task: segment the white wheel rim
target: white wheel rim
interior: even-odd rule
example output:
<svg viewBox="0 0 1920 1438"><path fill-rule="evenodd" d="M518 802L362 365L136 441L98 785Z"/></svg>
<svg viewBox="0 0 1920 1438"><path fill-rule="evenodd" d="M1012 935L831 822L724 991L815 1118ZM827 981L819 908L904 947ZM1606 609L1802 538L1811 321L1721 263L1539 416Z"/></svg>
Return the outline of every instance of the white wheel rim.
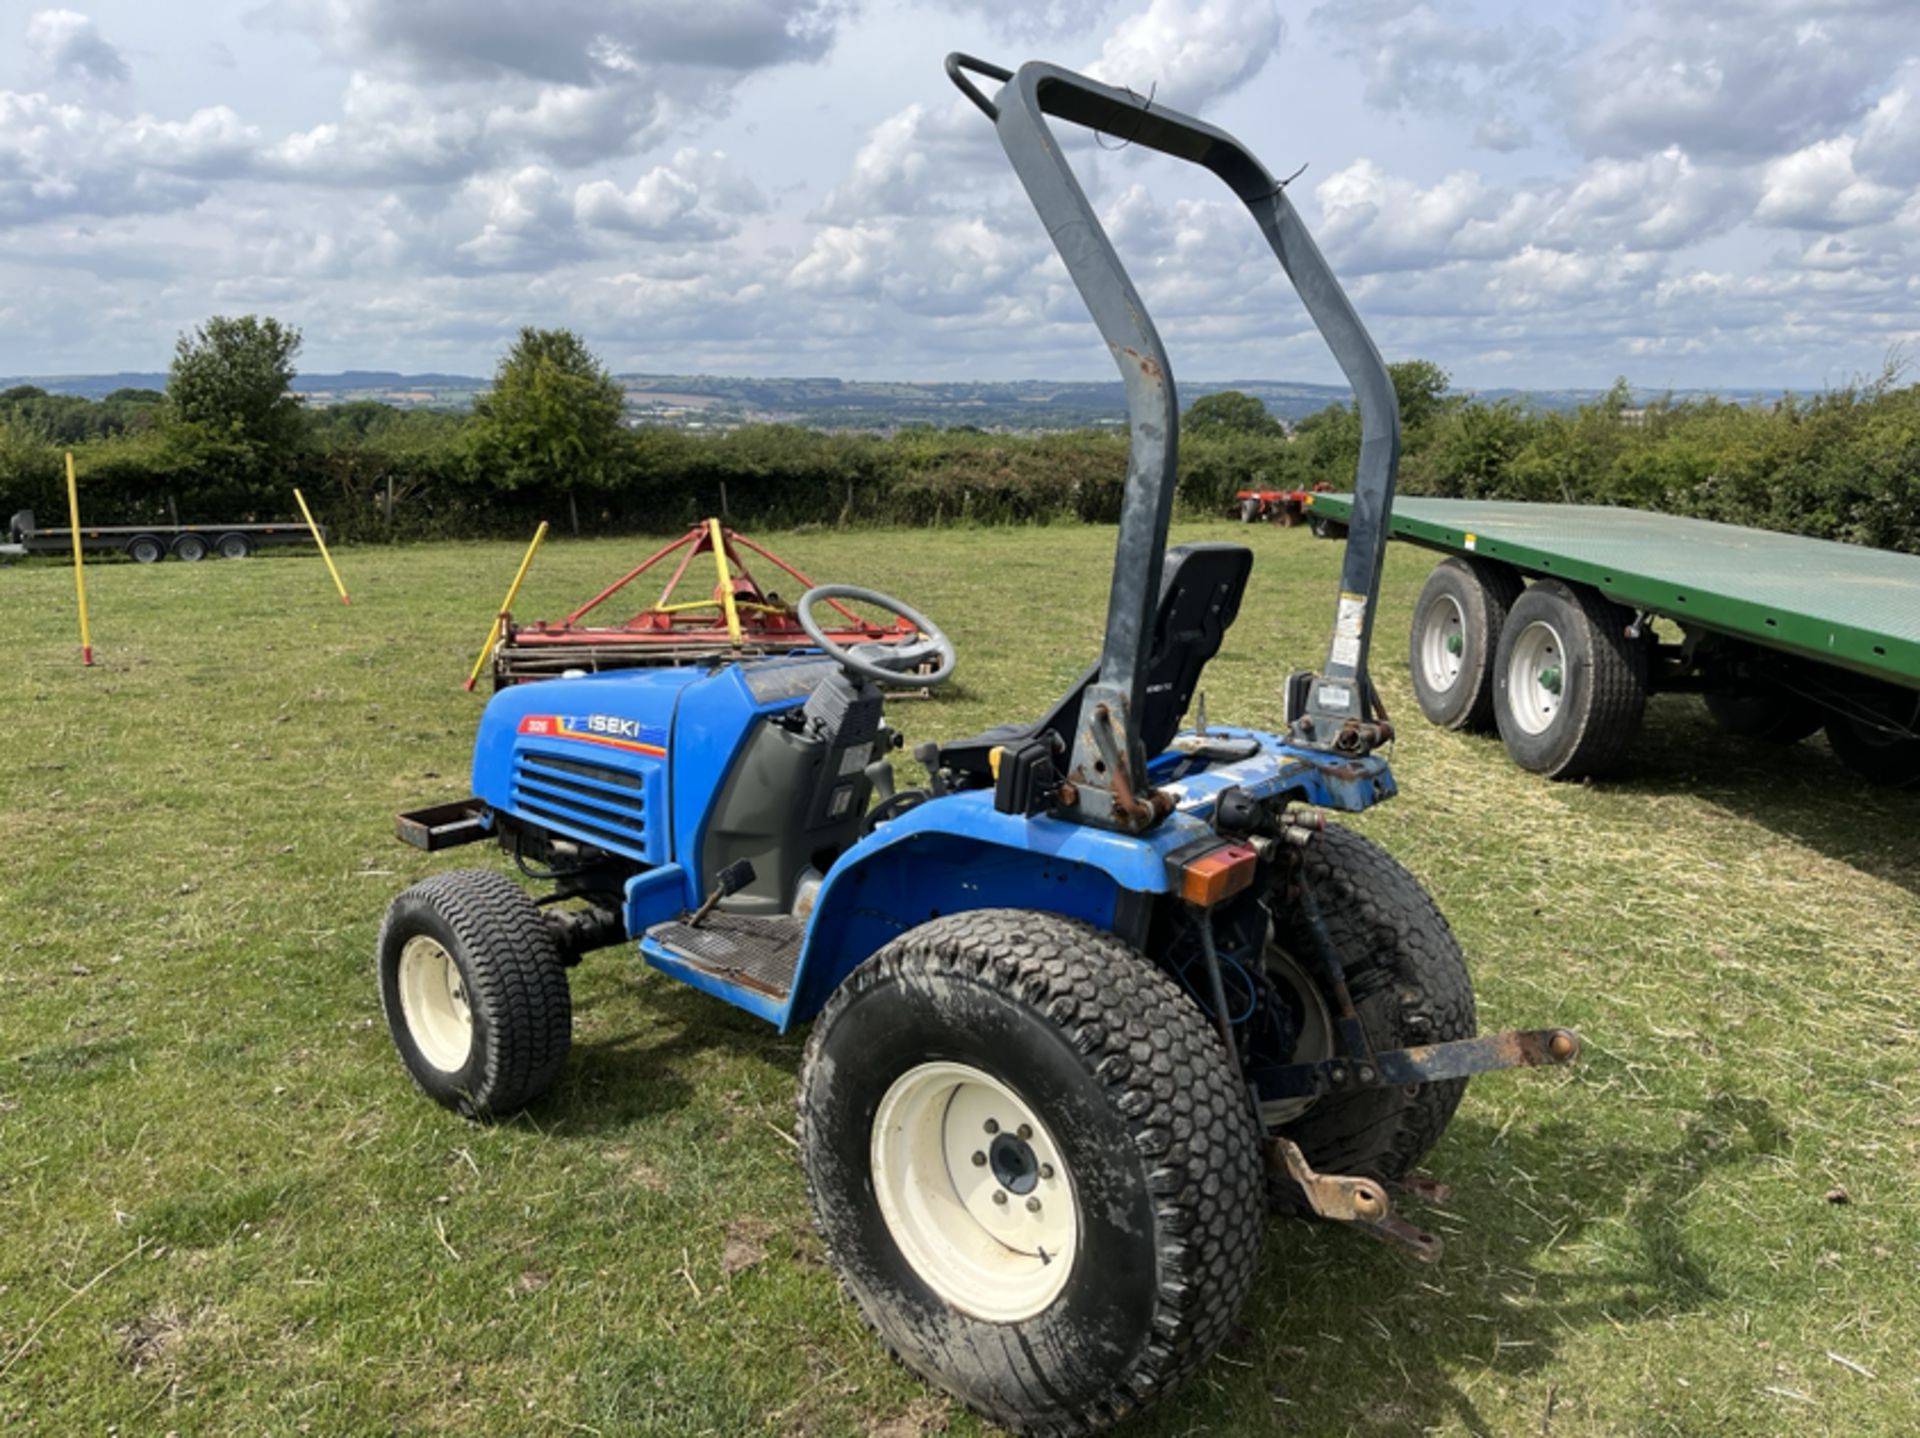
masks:
<svg viewBox="0 0 1920 1438"><path fill-rule="evenodd" d="M1535 621L1527 625L1517 637L1510 652L1507 677L1509 709L1515 722L1527 734L1541 734L1552 724L1559 711L1565 688L1566 650L1559 632L1546 621Z"/></svg>
<svg viewBox="0 0 1920 1438"><path fill-rule="evenodd" d="M1051 1134L1030 1106L1002 1081L968 1064L936 1062L919 1065L894 1080L879 1104L871 1135L871 1163L877 1201L893 1240L918 1276L951 1306L991 1322L1016 1322L1039 1314L1059 1296L1073 1267L1079 1235L1077 1203L1069 1173Z"/></svg>
<svg viewBox="0 0 1920 1438"><path fill-rule="evenodd" d="M412 1038L426 1061L444 1072L456 1072L465 1066L472 1044L472 1020L462 976L450 953L438 941L426 935L414 935L404 944L399 961L398 986L403 1015Z"/></svg>
<svg viewBox="0 0 1920 1438"><path fill-rule="evenodd" d="M1321 1062L1334 1056L1334 1023L1324 997L1289 953L1270 937L1266 950L1266 972L1269 980L1286 991L1299 1011L1300 1027L1289 1063ZM1318 1101L1314 1096L1262 1101L1260 1107L1262 1120L1269 1125L1281 1125L1299 1117Z"/></svg>
<svg viewBox="0 0 1920 1438"><path fill-rule="evenodd" d="M1435 597L1423 611L1421 623L1420 658L1424 678L1429 688L1437 692L1449 691L1457 681L1464 667L1466 638L1465 615L1456 598L1444 594Z"/></svg>

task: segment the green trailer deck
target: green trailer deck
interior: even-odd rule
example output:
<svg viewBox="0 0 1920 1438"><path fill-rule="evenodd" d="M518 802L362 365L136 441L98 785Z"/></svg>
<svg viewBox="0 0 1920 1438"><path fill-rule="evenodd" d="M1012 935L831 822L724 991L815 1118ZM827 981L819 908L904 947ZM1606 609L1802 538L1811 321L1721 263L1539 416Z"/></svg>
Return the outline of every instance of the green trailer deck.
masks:
<svg viewBox="0 0 1920 1438"><path fill-rule="evenodd" d="M1557 708L1597 702L1577 687L1604 687L1571 664L1607 666L1609 645L1620 653L1614 688L1630 682L1644 695L1662 689L1694 689L1732 732L1781 741L1804 737L1823 724L1842 759L1885 783L1920 776L1920 557L1690 518L1611 507L1480 500L1402 498L1393 502L1390 536L1455 558L1450 578L1436 573L1416 608L1408 657L1427 717L1454 728L1497 726L1517 760L1558 778L1587 777L1618 760L1619 753L1529 762ZM1568 610L1534 646L1499 643L1509 608L1519 603L1525 579L1569 585L1591 617L1637 612L1674 620L1688 637L1685 645L1655 644L1630 627L1628 646L1615 642L1610 621L1597 626L1600 644L1565 644L1560 630L1588 625ZM1309 511L1317 531L1340 528L1351 513L1350 495L1314 494ZM1638 726L1638 707L1627 703L1610 722L1630 730ZM1514 703L1542 673L1551 685L1531 703ZM1520 614L1529 623L1542 623L1544 594Z"/></svg>
<svg viewBox="0 0 1920 1438"><path fill-rule="evenodd" d="M1678 516L1599 506L1401 497L1392 505L1392 537L1446 553L1472 554L1509 563L1528 574L1547 575L1591 585L1619 603L1899 684L1920 689L1920 557ZM1347 495L1315 494L1311 511L1339 523L1349 511Z"/></svg>

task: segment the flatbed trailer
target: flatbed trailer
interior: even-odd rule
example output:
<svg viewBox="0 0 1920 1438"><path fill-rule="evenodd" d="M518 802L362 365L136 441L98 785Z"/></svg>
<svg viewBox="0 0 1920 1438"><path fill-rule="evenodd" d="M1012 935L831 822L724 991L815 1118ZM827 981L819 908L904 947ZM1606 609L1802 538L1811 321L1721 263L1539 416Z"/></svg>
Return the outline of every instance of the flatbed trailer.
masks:
<svg viewBox="0 0 1920 1438"><path fill-rule="evenodd" d="M1409 635L1409 668L1420 707L1429 719L1450 728L1496 728L1518 764L1557 779L1596 777L1617 768L1637 731L1649 693L1673 690L1700 693L1717 723L1733 734L1787 745L1824 728L1838 758L1873 783L1920 788L1920 557L1702 520L1612 507L1403 497L1391 507L1390 537L1447 555L1431 574L1415 605ZM1338 538L1352 510L1349 495L1314 494L1309 509ZM1652 620L1670 620L1681 637L1661 639Z"/></svg>
<svg viewBox="0 0 1920 1438"><path fill-rule="evenodd" d="M311 532L297 521L260 524L161 524L81 527L80 540L83 551L123 552L140 564L157 562L169 555L192 563L212 555L224 558L245 558L261 547L312 542ZM0 543L0 555L23 555L39 553L71 553L74 531L67 527L44 529L37 527L33 512L24 510L12 515L6 543Z"/></svg>

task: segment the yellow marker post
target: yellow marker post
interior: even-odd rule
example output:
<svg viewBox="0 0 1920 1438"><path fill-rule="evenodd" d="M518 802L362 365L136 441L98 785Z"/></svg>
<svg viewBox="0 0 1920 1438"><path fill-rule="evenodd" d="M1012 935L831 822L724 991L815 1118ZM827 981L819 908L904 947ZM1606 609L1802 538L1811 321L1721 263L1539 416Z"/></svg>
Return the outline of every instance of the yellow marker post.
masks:
<svg viewBox="0 0 1920 1438"><path fill-rule="evenodd" d="M473 690L488 656L492 649L538 548L548 531L548 522L543 520L539 525L527 549L497 614L494 619L464 688L468 693Z"/></svg>
<svg viewBox="0 0 1920 1438"><path fill-rule="evenodd" d="M348 593L334 564L323 539L300 490L296 487L293 492L342 600L343 604L350 604Z"/></svg>
<svg viewBox="0 0 1920 1438"><path fill-rule="evenodd" d="M710 540L719 580L719 592L731 642L737 646L741 644L743 637L719 520L715 518L708 518Z"/></svg>
<svg viewBox="0 0 1920 1438"><path fill-rule="evenodd" d="M90 667L93 663L86 595L80 522L77 501L77 485L73 455L68 451L65 456L65 466L69 503L69 509L83 666Z"/></svg>

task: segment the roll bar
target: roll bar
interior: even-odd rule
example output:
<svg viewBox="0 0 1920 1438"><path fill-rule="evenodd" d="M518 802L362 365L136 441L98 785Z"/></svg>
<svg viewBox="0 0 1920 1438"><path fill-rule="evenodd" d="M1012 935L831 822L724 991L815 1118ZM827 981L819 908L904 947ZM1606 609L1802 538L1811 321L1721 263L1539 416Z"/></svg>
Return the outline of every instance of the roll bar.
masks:
<svg viewBox="0 0 1920 1438"><path fill-rule="evenodd" d="M1049 116L1201 165L1224 180L1252 215L1354 390L1363 430L1332 639L1322 673L1310 678L1292 736L1297 744L1355 754L1371 747L1371 694L1366 663L1400 449L1399 412L1390 376L1366 329L1277 181L1237 140L1211 125L1054 65L1033 61L1014 71L957 52L947 57L946 72L960 90L993 121L1004 150L1114 357L1127 395L1130 446L1099 676L1087 695L1068 768L1073 818L1137 833L1163 815L1146 785L1146 758L1132 723L1141 706L1176 478L1179 413L1172 373L1154 324L1046 121ZM1001 83L991 99L973 83L970 73Z"/></svg>

